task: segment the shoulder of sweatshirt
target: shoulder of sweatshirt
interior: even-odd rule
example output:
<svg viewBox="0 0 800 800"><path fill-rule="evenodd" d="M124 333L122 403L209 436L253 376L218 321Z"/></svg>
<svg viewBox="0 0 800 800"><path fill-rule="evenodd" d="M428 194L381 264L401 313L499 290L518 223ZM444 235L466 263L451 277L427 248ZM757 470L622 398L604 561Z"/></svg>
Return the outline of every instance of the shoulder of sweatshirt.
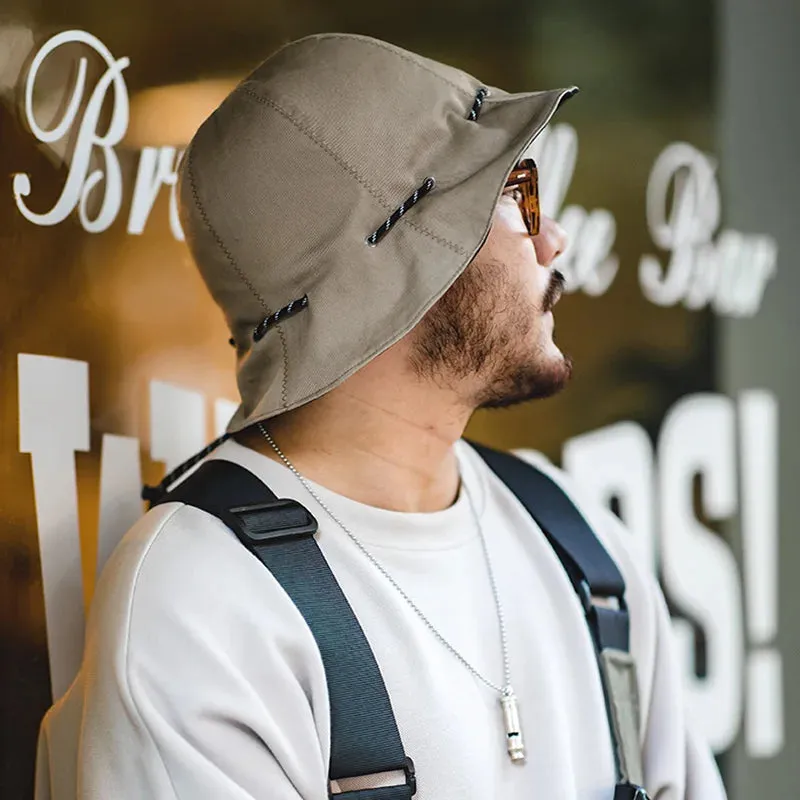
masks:
<svg viewBox="0 0 800 800"><path fill-rule="evenodd" d="M93 598L82 665L76 680L45 720L40 745L41 775L37 777L39 799L166 797L257 797L257 788L273 780L278 797L316 797L316 787L326 785L329 733L327 684L319 650L300 613L271 574L219 520L193 507L171 502L148 512L123 538L106 565Z"/></svg>
<svg viewBox="0 0 800 800"><path fill-rule="evenodd" d="M275 578L220 520L203 511L180 503L167 503L150 511L127 532L104 568L94 596L87 631L87 658L98 648L125 655L128 666L136 661L137 651L169 650L170 637L178 636L226 654L233 664L245 664L264 656L290 661L300 677L304 665L322 666L316 644L301 615Z"/></svg>

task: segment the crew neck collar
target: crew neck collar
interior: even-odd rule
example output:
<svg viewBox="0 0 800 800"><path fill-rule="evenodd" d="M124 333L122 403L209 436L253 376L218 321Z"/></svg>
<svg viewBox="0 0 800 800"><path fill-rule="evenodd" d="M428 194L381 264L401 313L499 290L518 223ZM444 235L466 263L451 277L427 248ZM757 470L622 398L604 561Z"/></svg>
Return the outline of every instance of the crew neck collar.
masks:
<svg viewBox="0 0 800 800"><path fill-rule="evenodd" d="M312 481L308 481L320 498L361 542L377 548L416 550L435 550L453 548L470 541L479 534L469 504L469 491L479 520L483 514L486 493L484 474L476 468L479 457L465 441L459 440L455 446L461 480L458 496L453 504L447 508L432 512L403 512L384 509L362 503L332 491ZM250 448L244 446L231 439L220 446L210 457L234 461L247 468L260 478L279 496L291 497L307 507L320 522L321 536L337 531L344 532L287 467Z"/></svg>

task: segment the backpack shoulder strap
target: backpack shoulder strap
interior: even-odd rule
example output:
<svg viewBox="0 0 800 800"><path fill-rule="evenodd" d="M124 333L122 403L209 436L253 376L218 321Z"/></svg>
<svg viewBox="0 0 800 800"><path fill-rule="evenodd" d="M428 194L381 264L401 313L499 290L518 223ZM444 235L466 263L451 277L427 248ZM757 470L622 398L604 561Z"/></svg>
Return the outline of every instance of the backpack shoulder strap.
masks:
<svg viewBox="0 0 800 800"><path fill-rule="evenodd" d="M596 651L605 698L619 784L616 792L619 798L645 796L636 794L642 781L642 765L639 725L640 714L635 666L629 651L629 616L625 600L625 583L621 572L574 503L560 486L540 470L518 457L470 442L488 465L514 494L542 530L557 555L582 603L587 623Z"/></svg>
<svg viewBox="0 0 800 800"><path fill-rule="evenodd" d="M613 599L624 606L625 583L622 574L576 506L560 486L533 465L511 454L494 450L474 443L470 443L517 498L541 528L565 568L576 591L585 605L593 598ZM612 628L599 631L605 644L627 652L629 646L627 630Z"/></svg>
<svg viewBox="0 0 800 800"><path fill-rule="evenodd" d="M363 631L316 541L317 521L307 509L295 500L280 499L255 475L247 469L230 461L215 459L204 463L191 475L155 503L178 501L199 508L215 516L231 529L243 545L267 567L301 612L318 645L326 674L330 703L331 733L330 780L403 770L406 784L345 792L335 795L340 800L410 800L416 790L413 762L405 754L387 691L376 660Z"/></svg>

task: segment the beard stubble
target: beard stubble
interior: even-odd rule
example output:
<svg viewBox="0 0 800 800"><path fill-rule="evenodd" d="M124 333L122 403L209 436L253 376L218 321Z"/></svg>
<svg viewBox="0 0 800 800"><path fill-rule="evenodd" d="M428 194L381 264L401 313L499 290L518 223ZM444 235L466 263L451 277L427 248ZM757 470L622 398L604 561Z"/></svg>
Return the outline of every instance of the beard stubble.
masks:
<svg viewBox="0 0 800 800"><path fill-rule="evenodd" d="M538 307L526 301L527 289L508 280L509 270L502 262L492 259L485 262L474 261L426 314L415 332L411 360L412 368L419 377L431 379L440 385L451 386L458 381L469 381L477 386L469 400L474 408L501 408L554 395L564 387L571 377L572 363L568 356L545 354L543 343L534 341L538 318L551 309L563 290L564 278L557 270L551 271L551 279Z"/></svg>

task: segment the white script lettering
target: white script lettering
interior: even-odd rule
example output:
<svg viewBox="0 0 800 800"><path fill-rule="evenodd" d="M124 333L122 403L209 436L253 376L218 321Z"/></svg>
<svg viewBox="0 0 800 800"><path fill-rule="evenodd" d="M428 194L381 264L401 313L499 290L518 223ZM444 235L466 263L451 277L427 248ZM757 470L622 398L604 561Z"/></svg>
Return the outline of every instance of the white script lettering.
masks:
<svg viewBox="0 0 800 800"><path fill-rule="evenodd" d="M716 165L710 158L687 143L674 143L665 149L654 163L647 188L647 221L654 243L661 249L670 253L669 263L663 268L656 255L648 254L641 256L639 267L640 284L646 297L657 305L670 306L682 301L685 307L695 310L711 305L718 314L741 317L753 315L758 309L768 280L776 273L777 245L773 238L763 235L748 235L731 230L723 230L715 243L712 238L720 223L720 193L716 175ZM673 196L671 214L666 210L671 187Z"/></svg>
<svg viewBox="0 0 800 800"><path fill-rule="evenodd" d="M49 211L42 213L32 212L25 200L32 192L31 175L22 172L14 175L12 186L17 208L28 221L41 226L61 224L76 208L82 228L90 233L99 233L108 229L118 216L123 200L122 169L115 149L128 129L130 106L127 88L122 72L130 63L127 57L116 59L100 40L85 31L69 30L50 38L36 54L28 71L24 95L24 111L27 124L38 141L46 145L58 141L70 134L74 126L78 126L67 179L58 200ZM63 45L82 43L103 59L106 69L89 96L79 124L78 119L86 90L87 57L79 58L76 80L62 117L52 128L45 129L37 121L33 101L38 73L48 56ZM145 147L141 153L127 230L133 234L141 234L162 184L170 187L169 227L178 241L184 238L178 218L175 194L177 165L181 155L173 146L159 148ZM109 90L112 94L110 123L105 133L99 133L100 117ZM90 217L89 204L102 181L102 197L95 218ZM94 153L102 154L102 168L91 169Z"/></svg>

